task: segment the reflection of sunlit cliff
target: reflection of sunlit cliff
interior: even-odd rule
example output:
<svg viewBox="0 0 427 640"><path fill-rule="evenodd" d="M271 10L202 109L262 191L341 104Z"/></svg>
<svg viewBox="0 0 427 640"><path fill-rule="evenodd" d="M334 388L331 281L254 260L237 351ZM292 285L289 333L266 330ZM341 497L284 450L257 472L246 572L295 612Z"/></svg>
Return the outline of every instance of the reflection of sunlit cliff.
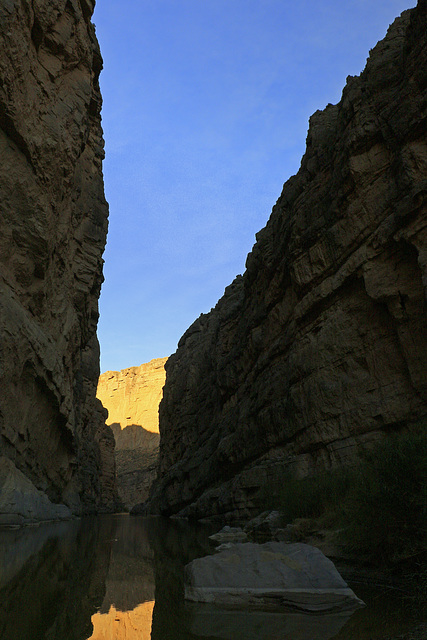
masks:
<svg viewBox="0 0 427 640"><path fill-rule="evenodd" d="M74 640L84 640L90 635L92 628L90 623L91 615L100 607L105 595L105 583L109 565L113 534L116 527L111 518L99 519L85 518L64 523L46 524L36 528L28 527L17 530L0 531L0 640L41 640L47 638Z"/></svg>
<svg viewBox="0 0 427 640"><path fill-rule="evenodd" d="M105 594L100 613L105 614L109 613L111 606L122 612L136 610L140 604L154 600L155 582L153 560L153 552L150 546L147 532L140 522L125 516L117 519L108 574L105 583Z"/></svg>
<svg viewBox="0 0 427 640"><path fill-rule="evenodd" d="M153 552L150 546L147 532L141 522L127 517L119 517L116 521L108 574L105 583L105 594L103 602L98 612L92 616L93 632L89 640L150 640L153 614L155 585L153 561Z"/></svg>
<svg viewBox="0 0 427 640"><path fill-rule="evenodd" d="M149 601L141 604L131 611L117 611L112 604L107 614L98 613L94 614L91 619L93 626L93 633L89 640L150 640L151 634L152 617L154 605L154 601Z"/></svg>

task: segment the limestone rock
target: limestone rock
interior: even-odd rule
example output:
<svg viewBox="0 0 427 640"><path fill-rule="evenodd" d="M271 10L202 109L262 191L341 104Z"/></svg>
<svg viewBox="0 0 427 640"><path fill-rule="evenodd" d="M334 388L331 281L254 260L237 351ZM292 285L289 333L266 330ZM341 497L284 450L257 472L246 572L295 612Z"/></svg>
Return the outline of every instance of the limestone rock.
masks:
<svg viewBox="0 0 427 640"><path fill-rule="evenodd" d="M277 540L282 539L275 536L279 535L282 536L284 531L283 526L285 522L283 514L278 511L265 511L260 514L248 522L245 526L245 532L250 535L252 540L259 542L262 540Z"/></svg>
<svg viewBox="0 0 427 640"><path fill-rule="evenodd" d="M97 397L108 411L108 423L112 428L115 439L115 455L118 492L123 503L129 511L134 506L145 501L148 497L151 486L157 475L159 446L158 419L158 408L161 398L166 375L164 367L167 358L158 358L137 367L132 367L118 372L108 371L99 377Z"/></svg>
<svg viewBox="0 0 427 640"><path fill-rule="evenodd" d="M102 169L103 143L100 119L101 98L98 80L102 62L93 26L90 21L94 3L75 0L24 1L0 3L0 334L0 450L40 490L53 502L67 504L76 513L115 508L113 437L105 425L105 413L96 398L96 386L99 373L99 351L97 339L98 300L102 279L102 255L106 239L108 208L104 195Z"/></svg>
<svg viewBox="0 0 427 640"><path fill-rule="evenodd" d="M262 545L251 543L236 544L219 553L194 560L185 568L185 599L193 601L245 608L251 606L266 608L284 606L303 611L322 613L353 609L363 606L363 602L358 599L342 578L331 561L318 549L302 543L288 544L281 542L270 542Z"/></svg>
<svg viewBox="0 0 427 640"><path fill-rule="evenodd" d="M54 504L47 498L46 494L36 488L23 473L18 470L10 459L3 456L0 459L0 526L27 524L40 521L69 519L72 515L70 509L63 504Z"/></svg>
<svg viewBox="0 0 427 640"><path fill-rule="evenodd" d="M306 150L299 172L287 181L267 223L247 259L245 275L237 277L211 312L200 316L181 338L177 351L166 363L167 377L160 409L160 476L151 495L150 508L153 513L244 520L263 510L260 488L268 486L277 469L288 467L302 475L355 461L360 453L388 431L410 427L427 414L427 338L426 334L427 232L426 197L427 153L427 59L427 4L420 1L416 8L403 13L373 50L360 77L348 77L340 102L314 114L310 120Z"/></svg>
<svg viewBox="0 0 427 640"><path fill-rule="evenodd" d="M111 425L118 424L122 430L129 425L138 425L151 432L159 433L158 418L158 409L161 398L166 375L164 367L168 358L157 358L139 366L117 371L108 371L100 375L97 390L97 397L108 411L108 418L107 423Z"/></svg>

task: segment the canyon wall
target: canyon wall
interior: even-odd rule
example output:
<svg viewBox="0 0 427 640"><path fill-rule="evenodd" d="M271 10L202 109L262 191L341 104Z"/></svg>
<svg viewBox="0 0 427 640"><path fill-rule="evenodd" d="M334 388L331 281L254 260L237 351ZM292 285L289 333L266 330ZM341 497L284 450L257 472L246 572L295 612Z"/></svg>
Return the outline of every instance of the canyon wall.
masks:
<svg viewBox="0 0 427 640"><path fill-rule="evenodd" d="M4 0L0 7L0 452L54 503L65 503L76 513L113 509L115 504L114 440L110 429L105 426L105 412L95 395L99 371L99 350L97 338L98 300L102 279L102 255L106 241L108 208L104 197L102 162L104 155L100 113L101 99L98 81L102 61L91 18L94 0Z"/></svg>
<svg viewBox="0 0 427 640"><path fill-rule="evenodd" d="M169 358L163 399L160 406L160 476L153 488L149 506L152 513L230 519L244 518L263 507L261 499L275 474L287 468L302 476L354 461L360 452L389 431L416 426L427 413L427 374L426 298L427 226L426 203L427 169L427 35L426 2L420 1L415 9L403 13L390 28L385 39L375 46L360 77L348 77L340 102L315 113L310 119L306 151L298 173L287 181L267 223L247 259L245 274L236 278L211 313L200 316L181 338L177 352Z"/></svg>
<svg viewBox="0 0 427 640"><path fill-rule="evenodd" d="M158 408L161 398L166 375L164 367L168 358L156 358L147 363L119 371L108 371L100 375L97 390L97 397L108 411L108 418L107 423L111 425L116 424L122 429L129 425L139 425L152 432L159 432L159 425Z"/></svg>
<svg viewBox="0 0 427 640"><path fill-rule="evenodd" d="M115 439L115 452L118 494L128 510L147 499L151 486L157 475L159 444L159 420L158 411L166 375L165 368L166 358L158 358L137 367L133 367L120 371L107 371L99 377L97 397L108 411L107 423L111 426Z"/></svg>

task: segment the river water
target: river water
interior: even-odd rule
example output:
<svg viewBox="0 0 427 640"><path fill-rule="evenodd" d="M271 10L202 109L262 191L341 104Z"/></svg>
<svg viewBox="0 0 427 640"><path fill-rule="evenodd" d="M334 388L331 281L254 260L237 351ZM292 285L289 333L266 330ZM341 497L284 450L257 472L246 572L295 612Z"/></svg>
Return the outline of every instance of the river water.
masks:
<svg viewBox="0 0 427 640"><path fill-rule="evenodd" d="M393 593L351 584L356 594L368 604L351 615L319 616L297 614L284 611L272 612L244 612L211 610L208 605L186 604L184 600L183 569L186 563L213 550L208 538L212 531L206 527L190 525L184 521L119 515L98 517L12 530L0 530L0 640L329 640L366 640L396 636L408 629L413 622L404 602L395 598Z"/></svg>

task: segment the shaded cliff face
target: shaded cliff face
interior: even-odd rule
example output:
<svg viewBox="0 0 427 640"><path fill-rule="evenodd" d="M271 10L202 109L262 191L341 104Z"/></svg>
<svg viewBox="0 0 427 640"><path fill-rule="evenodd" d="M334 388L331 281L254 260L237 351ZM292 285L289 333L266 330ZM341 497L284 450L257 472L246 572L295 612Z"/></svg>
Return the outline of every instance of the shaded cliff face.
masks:
<svg viewBox="0 0 427 640"><path fill-rule="evenodd" d="M151 497L151 511L196 516L244 517L260 507L258 493L278 468L289 466L302 475L354 460L362 449L390 429L413 424L427 413L426 265L427 255L426 175L427 165L426 117L427 45L426 3L421 1L416 9L405 12L390 28L386 38L373 49L362 76L348 78L340 103L311 116L306 149L299 172L286 183L269 220L248 257L246 273L235 280L210 314L202 315L182 337L176 353L166 362L167 378L160 410L160 476Z"/></svg>
<svg viewBox="0 0 427 640"><path fill-rule="evenodd" d="M102 279L102 255L106 239L108 207L104 197L102 170L103 144L100 116L101 101L98 80L102 62L91 19L93 0L39 0L15 2L7 0L0 5L0 389L0 448L30 480L54 502L66 502L76 512L112 507L114 503L114 476L113 435L105 426L105 412L95 396L99 369L99 351L96 333L99 295Z"/></svg>
<svg viewBox="0 0 427 640"><path fill-rule="evenodd" d="M158 433L151 432L138 425L129 425L122 430L116 423L112 427L115 440L115 453L117 488L119 496L125 507L130 511L134 506L143 502L148 498L151 487L157 476L160 437Z"/></svg>
<svg viewBox="0 0 427 640"><path fill-rule="evenodd" d="M162 395L166 374L164 366L168 358L158 358L137 367L133 367L120 371L107 371L99 377L97 397L108 411L107 423L112 427L115 439L115 454L118 492L123 504L129 509L147 499L152 484L157 475L159 444L158 408Z"/></svg>

